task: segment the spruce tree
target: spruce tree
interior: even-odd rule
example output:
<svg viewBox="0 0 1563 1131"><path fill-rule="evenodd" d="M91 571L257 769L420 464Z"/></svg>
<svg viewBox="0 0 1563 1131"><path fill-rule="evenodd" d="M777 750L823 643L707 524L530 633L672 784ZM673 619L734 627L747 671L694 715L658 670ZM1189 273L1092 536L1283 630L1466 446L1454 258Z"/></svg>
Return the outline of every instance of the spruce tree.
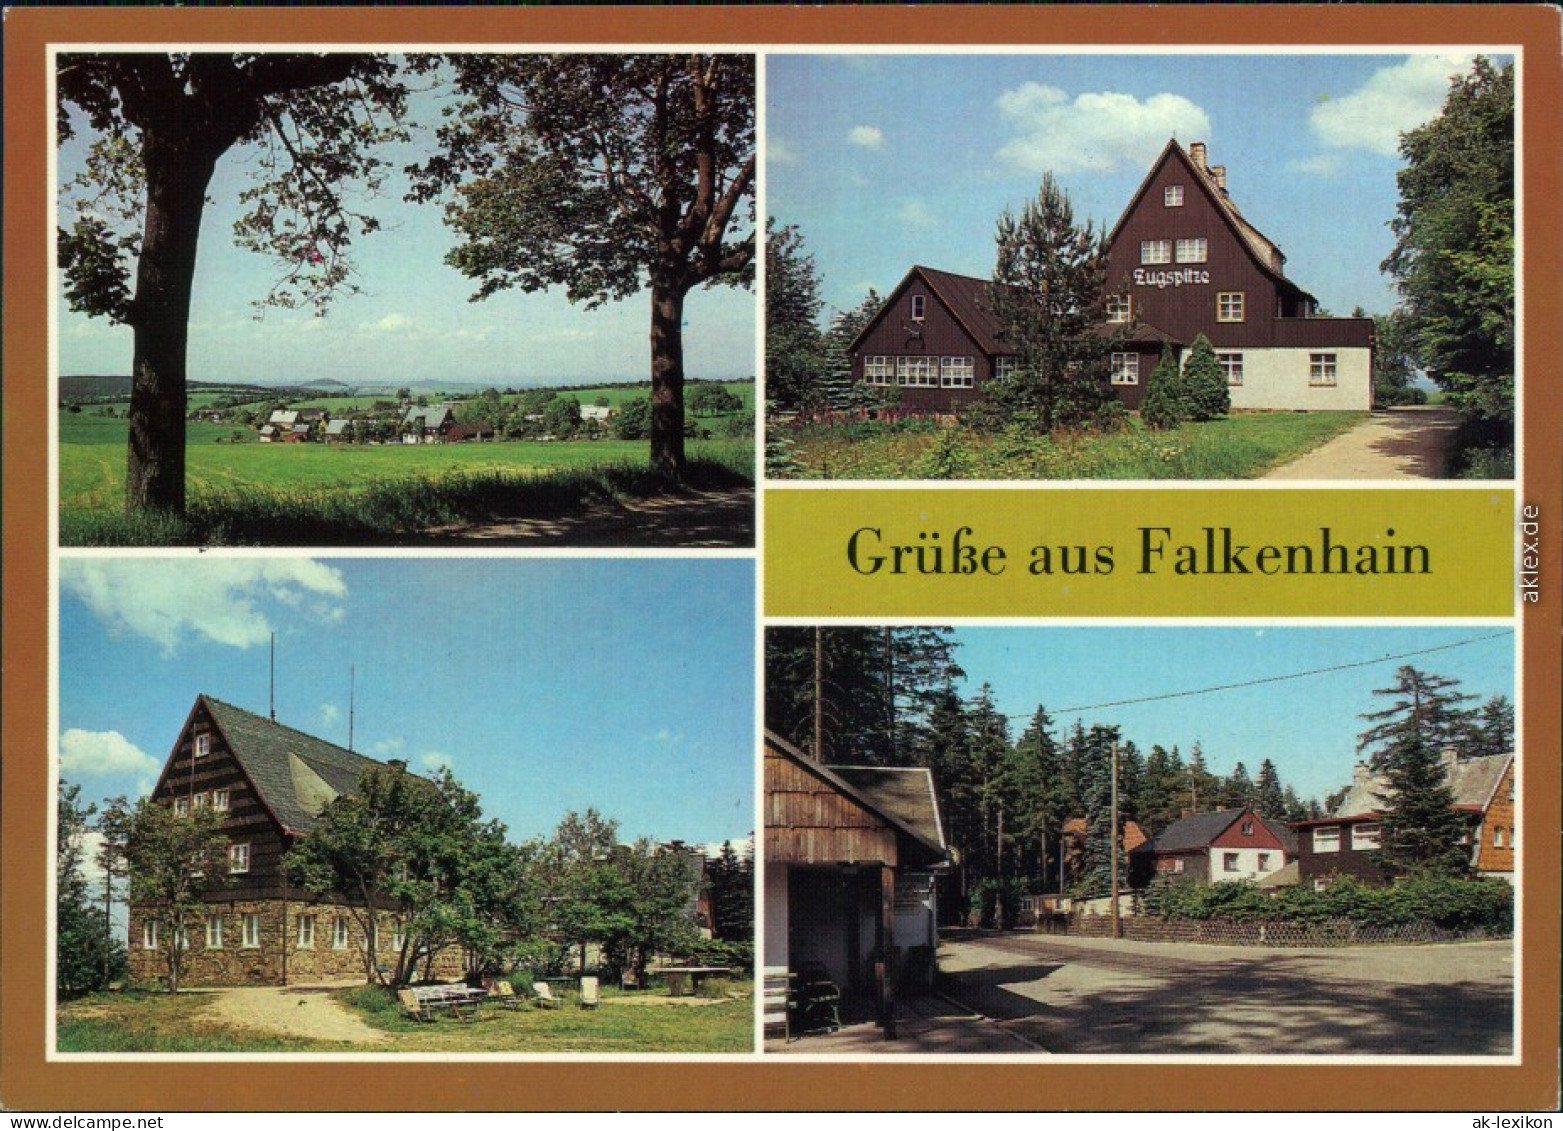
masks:
<svg viewBox="0 0 1563 1131"><path fill-rule="evenodd" d="M1190 412L1183 374L1171 346L1164 346L1161 356L1149 379L1146 393L1141 405L1141 418L1148 427L1160 430L1173 428L1189 419Z"/></svg>
<svg viewBox="0 0 1563 1131"><path fill-rule="evenodd" d="M1090 222L1077 226L1068 196L1050 174L1045 173L1037 196L1026 203L1018 216L1006 210L997 221L997 257L990 297L1016 362L1010 377L991 383L995 400L1016 422L1045 430L1087 422L1109 398L1109 356L1114 339L1104 338L1107 237Z"/></svg>
<svg viewBox="0 0 1563 1131"><path fill-rule="evenodd" d="M1230 392L1212 344L1202 332L1195 339L1184 367L1183 382L1190 411L1189 418L1196 421L1207 421L1226 415L1230 410Z"/></svg>
<svg viewBox="0 0 1563 1131"><path fill-rule="evenodd" d="M1256 781L1252 803L1260 815L1274 819L1288 819L1288 803L1276 768L1271 759L1267 758L1262 761Z"/></svg>

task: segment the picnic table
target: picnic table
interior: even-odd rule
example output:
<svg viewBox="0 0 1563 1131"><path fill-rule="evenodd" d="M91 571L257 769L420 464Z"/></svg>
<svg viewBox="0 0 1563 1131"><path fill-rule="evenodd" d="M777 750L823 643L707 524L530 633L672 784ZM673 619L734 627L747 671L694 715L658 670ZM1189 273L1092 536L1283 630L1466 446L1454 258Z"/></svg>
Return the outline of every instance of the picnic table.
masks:
<svg viewBox="0 0 1563 1131"><path fill-rule="evenodd" d="M670 995L674 997L684 996L686 980L688 980L691 993L698 993L700 979L710 974L730 974L730 968L723 966L705 966L687 965L665 967L649 972L665 979L668 983Z"/></svg>
<svg viewBox="0 0 1563 1131"><path fill-rule="evenodd" d="M411 987L412 992L419 1001L431 1010L447 1010L460 1019L475 1016L478 1006L487 996L486 990L465 985L422 985Z"/></svg>

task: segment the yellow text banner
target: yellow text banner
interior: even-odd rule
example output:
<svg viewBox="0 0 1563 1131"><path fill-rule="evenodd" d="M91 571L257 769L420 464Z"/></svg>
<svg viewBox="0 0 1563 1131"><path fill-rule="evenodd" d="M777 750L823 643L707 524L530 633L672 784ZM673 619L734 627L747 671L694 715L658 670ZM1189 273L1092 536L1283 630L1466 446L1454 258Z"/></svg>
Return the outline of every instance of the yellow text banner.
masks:
<svg viewBox="0 0 1563 1131"><path fill-rule="evenodd" d="M1027 489L768 489L765 498L765 615L776 617L996 617L1506 616L1514 614L1514 495L1502 489L1397 490Z"/></svg>

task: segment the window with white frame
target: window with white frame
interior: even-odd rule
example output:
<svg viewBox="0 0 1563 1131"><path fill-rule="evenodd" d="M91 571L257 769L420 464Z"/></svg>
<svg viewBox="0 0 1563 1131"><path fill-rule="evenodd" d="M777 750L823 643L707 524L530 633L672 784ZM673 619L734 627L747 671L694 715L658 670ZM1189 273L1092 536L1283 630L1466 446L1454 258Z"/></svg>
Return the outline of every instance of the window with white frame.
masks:
<svg viewBox="0 0 1563 1131"><path fill-rule="evenodd" d="M193 806L197 810L207 808L210 804L212 796L208 793L203 791L194 795L192 800Z"/></svg>
<svg viewBox="0 0 1563 1131"><path fill-rule="evenodd" d="M196 735L194 741L194 758L204 758L210 755L211 738L210 733L202 733Z"/></svg>
<svg viewBox="0 0 1563 1131"><path fill-rule="evenodd" d="M174 810L177 815L185 815L189 813L190 809L190 798L183 796L177 796L174 801Z"/></svg>
<svg viewBox="0 0 1563 1131"><path fill-rule="evenodd" d="M1245 292L1218 292L1216 310L1218 322L1233 323L1243 322L1245 318Z"/></svg>
<svg viewBox="0 0 1563 1131"><path fill-rule="evenodd" d="M1164 207L1181 207L1184 202L1184 185L1169 185L1164 188Z"/></svg>
<svg viewBox="0 0 1563 1131"><path fill-rule="evenodd" d="M297 922L297 949L313 949L315 944L315 916L311 914L299 915Z"/></svg>
<svg viewBox="0 0 1563 1131"><path fill-rule="evenodd" d="M399 953L403 948L406 940L405 931L405 921L398 917L393 923L392 950Z"/></svg>
<svg viewBox="0 0 1563 1131"><path fill-rule="evenodd" d="M149 918L143 921L142 949L155 950L158 946L158 923L156 919Z"/></svg>
<svg viewBox="0 0 1563 1131"><path fill-rule="evenodd" d="M230 804L230 790L226 788L213 790L211 796L211 804L213 809L220 812L225 812L229 810Z"/></svg>
<svg viewBox="0 0 1563 1131"><path fill-rule="evenodd" d="M947 357L942 358L941 371L941 386L948 388L970 388L974 386L974 358L969 356L961 357Z"/></svg>
<svg viewBox="0 0 1563 1131"><path fill-rule="evenodd" d="M1111 369L1111 384L1121 386L1133 386L1139 384L1139 355L1132 352L1112 352L1110 357Z"/></svg>
<svg viewBox="0 0 1563 1131"><path fill-rule="evenodd" d="M1218 352L1216 356L1219 365L1228 386L1241 386L1243 382L1243 354L1239 352Z"/></svg>
<svg viewBox="0 0 1563 1131"><path fill-rule="evenodd" d="M1236 852L1225 852L1223 855L1223 872L1236 872L1241 871L1240 858L1240 854Z"/></svg>
<svg viewBox="0 0 1563 1131"><path fill-rule="evenodd" d="M1172 873L1183 873L1185 870L1185 861L1182 857L1174 858L1172 869Z"/></svg>
<svg viewBox="0 0 1563 1131"><path fill-rule="evenodd" d="M1253 821L1243 821L1241 827L1241 831L1242 835L1249 836L1253 835Z"/></svg>
<svg viewBox="0 0 1563 1131"><path fill-rule="evenodd" d="M349 939L349 922L347 916L335 916L333 922L333 938L332 943L333 949L341 950L347 948Z"/></svg>
<svg viewBox="0 0 1563 1131"><path fill-rule="evenodd" d="M910 302L911 320L915 322L922 322L925 318L925 308L926 300L924 295L916 294L911 296Z"/></svg>
<svg viewBox="0 0 1563 1131"><path fill-rule="evenodd" d="M1333 353L1310 353L1309 385L1316 387L1334 387L1337 382L1337 355Z"/></svg>
<svg viewBox="0 0 1563 1131"><path fill-rule="evenodd" d="M190 945L189 940L189 932L187 924L181 924L178 929L175 935L177 948L181 950L188 950Z"/></svg>
<svg viewBox="0 0 1563 1131"><path fill-rule="evenodd" d="M211 914L206 917L205 924L205 947L210 950L223 948L224 924L223 916L219 914Z"/></svg>
<svg viewBox="0 0 1563 1131"><path fill-rule="evenodd" d="M250 868L250 846L247 842L229 845L229 872L235 874L248 872Z"/></svg>
<svg viewBox="0 0 1563 1131"><path fill-rule="evenodd" d="M938 359L920 356L898 356L897 361L897 385L911 387L938 387Z"/></svg>
<svg viewBox="0 0 1563 1131"><path fill-rule="evenodd" d="M1321 826L1314 829L1312 835L1313 849L1315 853L1331 853L1338 852L1340 848L1340 826Z"/></svg>
<svg viewBox="0 0 1563 1131"><path fill-rule="evenodd" d="M863 361L863 374L865 382L876 385L893 385L895 376L894 359L886 355L865 355Z"/></svg>
<svg viewBox="0 0 1563 1131"><path fill-rule="evenodd" d="M1129 323L1132 319L1132 303L1131 296L1127 294L1108 294L1106 298L1106 318L1109 323Z"/></svg>
<svg viewBox="0 0 1563 1131"><path fill-rule="evenodd" d="M1502 826L1494 826L1493 835L1493 848L1504 848L1504 830Z"/></svg>
<svg viewBox="0 0 1563 1131"><path fill-rule="evenodd" d="M1171 240L1147 240L1141 242L1141 263L1149 265L1158 264L1167 264L1172 262L1173 245Z"/></svg>
<svg viewBox="0 0 1563 1131"><path fill-rule="evenodd" d="M1019 368L1018 359L1012 356L1001 356L994 359L994 375L997 380L1009 379Z"/></svg>
<svg viewBox="0 0 1563 1131"><path fill-rule="evenodd" d="M1207 240L1202 237L1177 239L1176 244L1176 262L1181 263L1202 263L1208 260L1208 247Z"/></svg>
<svg viewBox="0 0 1563 1131"><path fill-rule="evenodd" d="M1376 822L1364 822L1352 826L1350 830L1351 842L1351 850L1358 851L1376 849L1380 847L1382 835L1381 825Z"/></svg>
<svg viewBox="0 0 1563 1131"><path fill-rule="evenodd" d="M243 917L242 946L247 949L255 949L260 947L260 913L245 913Z"/></svg>
<svg viewBox="0 0 1563 1131"><path fill-rule="evenodd" d="M1265 852L1257 854L1257 870L1262 873L1270 871L1271 865L1272 854Z"/></svg>

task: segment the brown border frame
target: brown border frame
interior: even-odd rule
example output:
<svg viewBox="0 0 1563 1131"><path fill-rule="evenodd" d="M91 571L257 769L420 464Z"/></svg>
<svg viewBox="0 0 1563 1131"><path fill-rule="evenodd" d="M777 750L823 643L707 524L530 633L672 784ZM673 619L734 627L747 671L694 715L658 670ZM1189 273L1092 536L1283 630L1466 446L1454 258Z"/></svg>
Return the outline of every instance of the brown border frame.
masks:
<svg viewBox="0 0 1563 1131"><path fill-rule="evenodd" d="M899 7L814 9L771 7L532 9L472 8L276 8L272 9L12 8L4 12L4 432L3 807L0 1107L37 1110L572 1109L1175 1109L1544 1110L1558 1105L1559 940L1559 762L1560 610L1563 606L1563 487L1557 431L1563 388L1556 369L1563 319L1560 122L1560 13L1535 6ZM371 43L392 34L402 44L568 42L750 44L1248 44L1315 45L1518 44L1525 49L1524 89L1525 472L1517 500L1540 508L1544 542L1540 603L1523 607L1525 706L1523 725L1526 818L1522 1032L1523 1063L1515 1066L1136 1064L1012 1063L614 1063L349 1063L320 1061L207 1063L195 1074L183 1063L48 1063L43 1058L47 829L49 518L46 512L47 408L47 251L45 49L49 42L185 41Z"/></svg>

